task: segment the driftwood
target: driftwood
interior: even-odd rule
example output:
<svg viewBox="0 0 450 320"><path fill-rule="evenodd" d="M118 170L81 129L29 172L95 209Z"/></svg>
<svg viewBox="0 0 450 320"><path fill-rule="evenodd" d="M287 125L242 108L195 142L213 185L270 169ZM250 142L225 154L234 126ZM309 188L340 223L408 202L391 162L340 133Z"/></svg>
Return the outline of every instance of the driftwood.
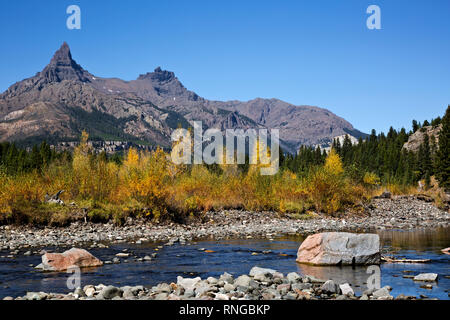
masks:
<svg viewBox="0 0 450 320"><path fill-rule="evenodd" d="M397 259L385 256L382 256L381 259L383 262L392 263L426 263L431 262L431 259Z"/></svg>
<svg viewBox="0 0 450 320"><path fill-rule="evenodd" d="M53 203L62 205L65 203L60 199L60 195L65 191L63 190L59 190L55 195L51 196L50 197L47 193L45 196L45 202L49 203Z"/></svg>

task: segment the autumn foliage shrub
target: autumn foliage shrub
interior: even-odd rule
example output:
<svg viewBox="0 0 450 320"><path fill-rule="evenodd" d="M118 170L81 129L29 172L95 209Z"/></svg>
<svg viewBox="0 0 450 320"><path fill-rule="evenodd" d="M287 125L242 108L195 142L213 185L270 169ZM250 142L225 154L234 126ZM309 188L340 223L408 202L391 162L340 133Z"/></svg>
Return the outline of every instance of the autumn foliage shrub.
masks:
<svg viewBox="0 0 450 320"><path fill-rule="evenodd" d="M347 207L358 204L365 196L365 189L361 186L355 183L348 177L344 174L344 170L342 162L338 154L337 155L333 148L326 159L324 167L314 168L306 180L308 187L308 193L314 205L316 210L330 214L336 212L341 211Z"/></svg>
<svg viewBox="0 0 450 320"><path fill-rule="evenodd" d="M74 150L72 159L52 162L40 171L10 175L0 170L0 222L34 222L63 223L70 220L73 213L69 206L50 206L43 201L46 194L53 194L60 190L65 190L61 197L66 203L74 202L78 209L87 210L87 218L92 221L106 221L112 219L119 222L129 217L145 217L157 220L166 219L183 220L210 210L239 209L303 214L312 210L329 214L342 211L359 204L367 198L370 185L375 185L380 181L372 173L365 174L363 183L356 182L345 171L340 157L332 150L328 155L324 165L312 167L306 173L298 175L284 168L274 175L261 175L259 165L250 164L245 171L237 165L219 165L212 168L204 165L175 165L168 154L160 149L150 152L130 148L121 164L108 160L106 156L95 154L88 144L88 134L83 134L80 145Z"/></svg>

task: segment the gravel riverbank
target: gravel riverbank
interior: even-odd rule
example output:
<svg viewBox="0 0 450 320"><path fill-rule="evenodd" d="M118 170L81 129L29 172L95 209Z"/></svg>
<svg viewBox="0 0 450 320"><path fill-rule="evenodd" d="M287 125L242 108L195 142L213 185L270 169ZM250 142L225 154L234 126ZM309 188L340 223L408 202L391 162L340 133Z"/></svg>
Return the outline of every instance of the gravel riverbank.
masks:
<svg viewBox="0 0 450 320"><path fill-rule="evenodd" d="M100 224L76 222L67 227L61 228L40 228L25 226L0 226L0 250L12 250L11 254L17 254L21 250L48 246L63 247L79 246L90 247L101 247L108 243L133 242L137 243L146 242L165 242L170 245L176 242L183 244L194 239L213 238L218 240L229 237L261 237L269 239L288 234L309 234L324 231L354 231L382 229L403 229L444 227L450 225L450 214L446 211L440 210L430 203L410 197L400 197L393 199L374 199L364 213L357 215L351 214L336 218L321 215L308 219L297 219L268 212L251 212L234 210L207 213L203 223L194 223L185 225L172 223L167 224L155 224L142 220L130 220L122 226L117 226L112 223Z"/></svg>
<svg viewBox="0 0 450 320"><path fill-rule="evenodd" d="M356 296L351 286L347 283L338 284L331 280L323 280L310 276L301 276L294 272L285 275L275 270L255 267L250 270L249 275L241 275L236 278L227 273L222 274L219 278L209 277L203 280L199 277L195 278L177 278L177 283L161 283L151 288L147 288L143 286L128 286L120 287L100 285L88 285L67 294L62 294L39 292L29 292L24 296L15 298L15 300L392 300L415 300L416 296L406 296L401 294L394 298L389 292L393 289L388 286L376 289L367 289L361 296ZM14 300L12 297L7 297L3 300Z"/></svg>

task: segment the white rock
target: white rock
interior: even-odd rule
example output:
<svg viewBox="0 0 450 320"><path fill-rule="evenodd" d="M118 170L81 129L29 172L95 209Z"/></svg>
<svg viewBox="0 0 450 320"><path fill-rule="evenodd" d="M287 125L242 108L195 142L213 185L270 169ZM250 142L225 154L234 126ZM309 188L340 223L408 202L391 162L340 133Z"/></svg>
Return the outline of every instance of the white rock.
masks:
<svg viewBox="0 0 450 320"><path fill-rule="evenodd" d="M177 285L181 286L186 290L194 290L195 286L201 281L201 278L200 277L192 278L184 278L180 276L178 276L177 279Z"/></svg>
<svg viewBox="0 0 450 320"><path fill-rule="evenodd" d="M230 298L225 294L220 293L216 293L215 295L215 299L220 300L229 300Z"/></svg>
<svg viewBox="0 0 450 320"><path fill-rule="evenodd" d="M226 292L230 292L234 290L235 290L235 286L229 283L226 283L224 286L225 293Z"/></svg>
<svg viewBox="0 0 450 320"><path fill-rule="evenodd" d="M267 268L253 267L250 271L249 275L254 277L255 276L259 274L263 274L264 275L268 273L272 274L277 273L277 271L272 269Z"/></svg>
<svg viewBox="0 0 450 320"><path fill-rule="evenodd" d="M240 275L234 282L235 287L240 286L248 287L250 283L251 279L249 276L245 275Z"/></svg>
<svg viewBox="0 0 450 320"><path fill-rule="evenodd" d="M275 278L283 278L283 274L275 270L267 268L254 267L250 270L249 275L254 277L258 275L262 275L271 274Z"/></svg>
<svg viewBox="0 0 450 320"><path fill-rule="evenodd" d="M414 277L414 281L425 281L432 282L437 280L438 274L434 273L422 273L424 274L420 274Z"/></svg>
<svg viewBox="0 0 450 320"><path fill-rule="evenodd" d="M209 283L210 284L217 284L218 281L219 280L213 277L208 277L207 280Z"/></svg>
<svg viewBox="0 0 450 320"><path fill-rule="evenodd" d="M379 289L374 292L373 293L373 297L374 299L385 298L390 298L391 296L389 291L386 287L382 287L384 288Z"/></svg>
<svg viewBox="0 0 450 320"><path fill-rule="evenodd" d="M343 295L354 295L354 292L350 285L347 283L339 285L340 288Z"/></svg>
<svg viewBox="0 0 450 320"><path fill-rule="evenodd" d="M120 253L116 254L116 257L128 257L131 255L128 253Z"/></svg>
<svg viewBox="0 0 450 320"><path fill-rule="evenodd" d="M297 282L301 280L301 279L300 275L295 272L292 272L287 275L287 279L292 283L293 282Z"/></svg>

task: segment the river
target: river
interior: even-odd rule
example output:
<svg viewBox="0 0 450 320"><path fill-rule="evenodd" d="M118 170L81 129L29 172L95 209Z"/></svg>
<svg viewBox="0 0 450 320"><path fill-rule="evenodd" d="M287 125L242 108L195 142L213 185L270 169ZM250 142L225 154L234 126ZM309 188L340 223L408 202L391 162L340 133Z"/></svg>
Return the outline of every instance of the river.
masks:
<svg viewBox="0 0 450 320"><path fill-rule="evenodd" d="M367 267L314 267L295 263L297 249L305 237L299 235L276 238L272 241L267 239L247 239L203 240L184 245L176 244L164 247L162 243L126 244L112 244L106 249L87 249L94 255L103 261L112 260L117 253L127 250L133 256L118 264L107 264L101 267L82 271L81 278L81 286L89 284L102 284L119 286L132 285L152 286L162 282L175 282L178 275L185 277L216 277L225 272L235 275L247 274L253 266L272 268L284 273L295 272L312 275L321 279L332 279L340 283L349 282L358 295L365 290L368 277ZM450 256L441 253L440 249L450 247L450 228L431 229L376 231L380 236L383 251L401 257L412 259L432 259L430 263L413 264L383 263L381 267L381 286L389 285L393 288L391 295L395 296L402 294L416 296L424 295L431 298L449 299L448 293L450 289ZM38 291L64 293L71 291L66 286L66 281L70 275L65 273L43 273L35 270L32 266L39 264L41 259L39 255L28 256L20 255L8 259L9 252L0 251L0 297L24 295L28 291ZM431 272L439 274L438 282L433 283L433 289L420 288L422 284L402 276ZM143 257L157 252L157 257L150 261L138 262L135 257ZM54 251L61 251L61 248L45 248Z"/></svg>

